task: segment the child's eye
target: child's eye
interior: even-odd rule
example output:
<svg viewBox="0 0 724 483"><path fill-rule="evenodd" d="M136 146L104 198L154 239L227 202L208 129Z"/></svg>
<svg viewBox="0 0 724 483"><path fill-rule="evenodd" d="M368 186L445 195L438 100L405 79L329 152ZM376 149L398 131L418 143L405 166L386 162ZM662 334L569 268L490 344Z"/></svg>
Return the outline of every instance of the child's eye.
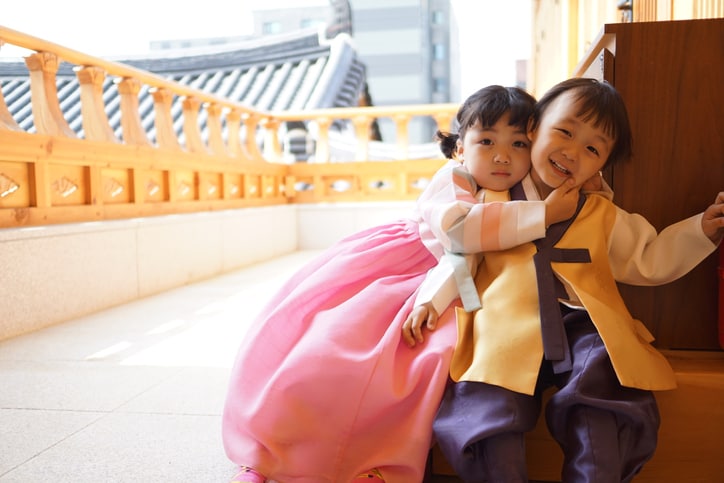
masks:
<svg viewBox="0 0 724 483"><path fill-rule="evenodd" d="M514 147L519 148L528 148L528 143L523 141L515 141L513 144Z"/></svg>
<svg viewBox="0 0 724 483"><path fill-rule="evenodd" d="M566 129L562 128L557 128L557 132L558 131L568 137L572 136L571 135L571 132Z"/></svg>
<svg viewBox="0 0 724 483"><path fill-rule="evenodd" d="M483 138L480 142L480 144L487 145L492 145L493 143L493 141L491 139L487 138Z"/></svg>
<svg viewBox="0 0 724 483"><path fill-rule="evenodd" d="M592 146L589 146L587 149L592 153L596 155L597 157L599 154L599 150Z"/></svg>

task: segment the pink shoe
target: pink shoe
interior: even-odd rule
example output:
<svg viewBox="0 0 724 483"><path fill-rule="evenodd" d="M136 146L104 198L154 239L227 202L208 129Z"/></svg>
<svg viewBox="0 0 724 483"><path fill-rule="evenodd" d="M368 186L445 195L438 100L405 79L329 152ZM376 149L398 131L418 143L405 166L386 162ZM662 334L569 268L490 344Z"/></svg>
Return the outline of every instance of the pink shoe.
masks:
<svg viewBox="0 0 724 483"><path fill-rule="evenodd" d="M264 483L268 480L261 474L252 468L245 466L240 466L239 472L236 474L230 483Z"/></svg>
<svg viewBox="0 0 724 483"><path fill-rule="evenodd" d="M370 483L383 482L385 481L378 469L373 469L363 473L359 475L354 479L352 483Z"/></svg>

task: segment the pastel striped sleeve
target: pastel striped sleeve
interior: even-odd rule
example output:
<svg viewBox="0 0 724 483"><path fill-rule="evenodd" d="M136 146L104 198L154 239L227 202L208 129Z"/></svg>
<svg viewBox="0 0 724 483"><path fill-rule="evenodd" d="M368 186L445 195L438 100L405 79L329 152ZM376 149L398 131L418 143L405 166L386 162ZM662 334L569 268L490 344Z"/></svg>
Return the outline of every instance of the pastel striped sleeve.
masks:
<svg viewBox="0 0 724 483"><path fill-rule="evenodd" d="M468 214L473 207L479 203L475 196L478 187L465 169L458 167L450 169L440 170L433 179L431 183L418 200L418 208L420 215L432 233L445 249L450 250L452 241L448 238L448 230Z"/></svg>
<svg viewBox="0 0 724 483"><path fill-rule="evenodd" d="M470 211L463 217L458 218L446 231L447 236L450 241L451 251L461 253L469 253L504 250L545 236L545 205L543 201L509 201L499 202L479 203L471 207Z"/></svg>
<svg viewBox="0 0 724 483"><path fill-rule="evenodd" d="M477 186L468 171L461 166L448 170L435 180L434 186L419 202L420 213L434 235L447 251L466 254L507 249L545 236L545 205L543 201L528 201L482 202L477 198Z"/></svg>

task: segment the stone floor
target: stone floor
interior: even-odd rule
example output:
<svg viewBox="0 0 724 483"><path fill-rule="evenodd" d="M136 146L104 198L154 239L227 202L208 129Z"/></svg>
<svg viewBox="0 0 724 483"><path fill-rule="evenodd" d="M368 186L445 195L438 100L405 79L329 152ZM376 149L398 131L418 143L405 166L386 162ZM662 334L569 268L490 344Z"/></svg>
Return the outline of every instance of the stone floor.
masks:
<svg viewBox="0 0 724 483"><path fill-rule="evenodd" d="M226 459L220 439L220 416L230 367L238 345L254 312L277 287L316 252L299 252L203 282L190 285L15 338L0 342L0 483L51 482L55 483L156 482L225 483L233 474L234 466Z"/></svg>
<svg viewBox="0 0 724 483"><path fill-rule="evenodd" d="M229 371L239 343L256 312L287 278L319 251L302 251L239 270L223 276L170 291L0 342L0 483L52 482L57 483L226 483L234 473L234 466L225 456L220 438L220 419ZM430 476L425 483L458 483L458 477Z"/></svg>

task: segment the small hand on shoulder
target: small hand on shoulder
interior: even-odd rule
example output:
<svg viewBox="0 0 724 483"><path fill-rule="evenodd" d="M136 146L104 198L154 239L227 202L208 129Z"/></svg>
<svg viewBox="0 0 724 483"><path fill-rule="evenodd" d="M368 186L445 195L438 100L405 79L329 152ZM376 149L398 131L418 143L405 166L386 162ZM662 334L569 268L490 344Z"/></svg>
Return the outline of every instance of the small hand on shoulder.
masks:
<svg viewBox="0 0 724 483"><path fill-rule="evenodd" d="M425 325L430 330L434 330L439 316L432 304L429 302L421 305L415 306L403 324L402 328L403 338L409 347L414 347L418 343L422 343L424 340L422 330Z"/></svg>

